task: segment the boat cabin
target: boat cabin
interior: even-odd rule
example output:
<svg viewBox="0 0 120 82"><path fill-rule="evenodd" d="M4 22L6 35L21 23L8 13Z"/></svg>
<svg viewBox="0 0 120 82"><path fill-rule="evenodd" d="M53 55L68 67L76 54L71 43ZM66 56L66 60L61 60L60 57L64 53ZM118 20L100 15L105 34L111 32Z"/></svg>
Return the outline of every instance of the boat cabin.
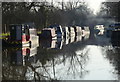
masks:
<svg viewBox="0 0 120 82"><path fill-rule="evenodd" d="M26 43L29 47L29 44L28 43L32 40L33 36L32 38L33 34L35 36L37 36L36 31L36 29L32 28L28 25L24 24L12 24L14 25L10 25L10 41L13 42L19 42L26 45Z"/></svg>
<svg viewBox="0 0 120 82"><path fill-rule="evenodd" d="M70 27L68 28L70 33L69 32L70 36L70 37L75 36L75 31L74 27Z"/></svg>
<svg viewBox="0 0 120 82"><path fill-rule="evenodd" d="M13 41L24 41L22 42L26 41L29 41L30 38L29 33L29 29L28 25L10 25L10 39Z"/></svg>
<svg viewBox="0 0 120 82"><path fill-rule="evenodd" d="M54 28L55 29L55 33L56 33L58 38L62 38L64 34L63 35L63 31L61 25L52 25L47 28Z"/></svg>
<svg viewBox="0 0 120 82"><path fill-rule="evenodd" d="M66 26L62 28L64 33L64 37L65 39L69 37L69 30L67 26Z"/></svg>
<svg viewBox="0 0 120 82"><path fill-rule="evenodd" d="M44 28L41 33L41 38L54 39L56 39L56 35L55 30L54 28Z"/></svg>
<svg viewBox="0 0 120 82"><path fill-rule="evenodd" d="M82 28L79 26L73 26L75 31L75 36L78 36L82 34Z"/></svg>

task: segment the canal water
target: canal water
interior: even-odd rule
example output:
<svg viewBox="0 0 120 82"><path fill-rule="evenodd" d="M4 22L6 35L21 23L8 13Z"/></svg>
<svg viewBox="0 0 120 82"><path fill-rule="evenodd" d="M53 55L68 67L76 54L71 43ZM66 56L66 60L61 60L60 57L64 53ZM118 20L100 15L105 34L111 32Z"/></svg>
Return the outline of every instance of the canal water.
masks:
<svg viewBox="0 0 120 82"><path fill-rule="evenodd" d="M56 40L40 40L39 43L31 47L25 47L23 48L17 47L10 48L12 47L3 47L2 58L2 79L5 80L119 80L120 69L119 71L120 63L120 48L118 47L114 47L111 43L109 38L108 38L104 35L99 35L91 34L89 35L72 37L70 38L62 39L60 38Z"/></svg>

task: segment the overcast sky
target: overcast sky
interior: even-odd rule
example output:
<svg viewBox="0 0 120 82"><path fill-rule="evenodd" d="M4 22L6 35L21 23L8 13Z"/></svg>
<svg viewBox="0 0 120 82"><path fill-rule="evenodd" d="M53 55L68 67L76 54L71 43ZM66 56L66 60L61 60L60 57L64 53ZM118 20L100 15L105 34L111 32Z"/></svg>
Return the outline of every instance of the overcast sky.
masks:
<svg viewBox="0 0 120 82"><path fill-rule="evenodd" d="M20 2L46 2L44 1L52 2L53 1L55 3L64 1L62 2L73 2L74 1L74 2L78 1L82 1L86 2L86 3L88 6L94 13L95 15L98 11L99 12L101 5L102 2L119 2L120 0L2 0L4 2L8 1L6 2L10 1L8 2L17 2L15 1ZM54 5L55 5L55 4L54 3ZM57 4L56 3L56 5L57 5Z"/></svg>
<svg viewBox="0 0 120 82"><path fill-rule="evenodd" d="M45 0L1 0L0 1L5 2L24 2L22 1L28 2L32 2L30 1L36 2L36 1L40 2L44 2ZM106 0L103 2L116 2L120 1L120 0ZM54 0L53 1L59 2L63 1L61 0ZM72 1L73 0L62 0L64 1L64 2L68 1ZM89 0L89 1L93 1L93 2L98 0ZM48 0L45 1L52 1L53 0ZM88 0L84 0L84 1L88 1ZM81 1L83 0L79 0L80 1ZM76 0L77 2L78 0ZM74 0L74 1L75 1L75 0Z"/></svg>
<svg viewBox="0 0 120 82"><path fill-rule="evenodd" d="M120 0L105 0L108 2L119 2Z"/></svg>

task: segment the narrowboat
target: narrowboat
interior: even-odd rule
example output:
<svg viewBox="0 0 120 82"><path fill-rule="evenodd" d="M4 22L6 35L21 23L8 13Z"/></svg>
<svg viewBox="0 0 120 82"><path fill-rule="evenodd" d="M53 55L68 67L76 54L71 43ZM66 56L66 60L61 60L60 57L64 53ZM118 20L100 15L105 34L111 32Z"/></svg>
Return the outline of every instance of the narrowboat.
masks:
<svg viewBox="0 0 120 82"><path fill-rule="evenodd" d="M75 31L74 27L70 27L68 28L70 33L69 32L70 36L70 37L74 37L75 35Z"/></svg>
<svg viewBox="0 0 120 82"><path fill-rule="evenodd" d="M38 41L38 37L36 33L36 29L32 28L28 25L24 24L14 24L10 25L10 36L7 42L10 44L17 45L26 46L30 46L32 42L35 43L31 40L35 39L33 40Z"/></svg>
<svg viewBox="0 0 120 82"><path fill-rule="evenodd" d="M84 26L83 28L82 26L82 36L89 35L90 33L89 27L88 26Z"/></svg>
<svg viewBox="0 0 120 82"><path fill-rule="evenodd" d="M120 29L120 23L117 23L109 25L109 27L105 29L106 33L106 36L110 38L111 38L112 34L112 31L116 31Z"/></svg>
<svg viewBox="0 0 120 82"><path fill-rule="evenodd" d="M69 39L71 38L65 38L64 41L65 42L62 44L67 45L69 44Z"/></svg>
<svg viewBox="0 0 120 82"><path fill-rule="evenodd" d="M69 43L71 43L75 42L75 36L71 36L69 40Z"/></svg>
<svg viewBox="0 0 120 82"><path fill-rule="evenodd" d="M82 35L77 35L79 36L75 36L75 42L82 41Z"/></svg>
<svg viewBox="0 0 120 82"><path fill-rule="evenodd" d="M75 36L81 35L82 33L82 28L79 26L73 26L73 27L75 31Z"/></svg>
<svg viewBox="0 0 120 82"><path fill-rule="evenodd" d="M65 39L69 38L69 33L68 26L67 28L66 26L62 28L64 33L64 37Z"/></svg>
<svg viewBox="0 0 120 82"><path fill-rule="evenodd" d="M83 36L82 37L83 42L84 40L88 40L90 36L90 34L86 34Z"/></svg>
<svg viewBox="0 0 120 82"><path fill-rule="evenodd" d="M35 59L33 59L34 57L37 53L37 47L32 48L28 47L22 47L24 48L20 48L16 50L12 50L11 55L10 54L11 60L10 61L11 65L15 66L13 65L17 66L16 65L18 66L22 66L26 64L26 62L34 62Z"/></svg>
<svg viewBox="0 0 120 82"><path fill-rule="evenodd" d="M52 25L47 28L55 28L55 33L57 34L57 38L63 38L64 33L63 32L61 25Z"/></svg>
<svg viewBox="0 0 120 82"><path fill-rule="evenodd" d="M53 49L62 49L63 43L63 39L61 38L56 38L58 39L48 40L49 39L45 40L40 40L40 45L42 48Z"/></svg>
<svg viewBox="0 0 120 82"><path fill-rule="evenodd" d="M41 40L40 43L41 47L42 45L42 48L52 49L56 47L57 40L53 39L55 40Z"/></svg>
<svg viewBox="0 0 120 82"><path fill-rule="evenodd" d="M94 28L97 35L103 35L104 33L104 29L105 29L104 25L96 25Z"/></svg>
<svg viewBox="0 0 120 82"><path fill-rule="evenodd" d="M42 39L48 39L52 40L53 39L57 39L56 35L55 30L54 28L45 28L43 29L42 29L40 37Z"/></svg>
<svg viewBox="0 0 120 82"><path fill-rule="evenodd" d="M14 24L16 25L12 24L14 25L10 25L10 34L9 43L14 44L18 44L16 43L21 44L22 47L24 45L29 46L30 37L29 34L29 29L28 25L20 24Z"/></svg>
<svg viewBox="0 0 120 82"><path fill-rule="evenodd" d="M61 38L57 38L56 49L62 49L63 48L63 44L64 40Z"/></svg>
<svg viewBox="0 0 120 82"><path fill-rule="evenodd" d="M34 47L38 47L39 45L39 35L38 37L37 32L35 28L30 28L29 31L30 40L29 38L30 42L30 46L33 48Z"/></svg>

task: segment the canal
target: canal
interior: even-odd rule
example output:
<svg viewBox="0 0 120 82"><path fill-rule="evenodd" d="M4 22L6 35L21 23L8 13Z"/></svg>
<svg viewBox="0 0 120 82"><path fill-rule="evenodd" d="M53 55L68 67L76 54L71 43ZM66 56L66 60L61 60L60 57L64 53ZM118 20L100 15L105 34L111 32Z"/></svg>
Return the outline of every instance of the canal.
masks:
<svg viewBox="0 0 120 82"><path fill-rule="evenodd" d="M73 37L65 39L49 40L42 40L38 43L40 44L35 45L30 48L26 47L22 48L18 47L12 47L14 48L8 47L3 47L2 58L2 79L5 80L119 80L119 76L120 72L119 68L120 60L119 61L120 55L120 48L118 47L114 47L111 43L109 38L108 38L104 35L98 35L92 34L94 35L89 35L83 36Z"/></svg>

